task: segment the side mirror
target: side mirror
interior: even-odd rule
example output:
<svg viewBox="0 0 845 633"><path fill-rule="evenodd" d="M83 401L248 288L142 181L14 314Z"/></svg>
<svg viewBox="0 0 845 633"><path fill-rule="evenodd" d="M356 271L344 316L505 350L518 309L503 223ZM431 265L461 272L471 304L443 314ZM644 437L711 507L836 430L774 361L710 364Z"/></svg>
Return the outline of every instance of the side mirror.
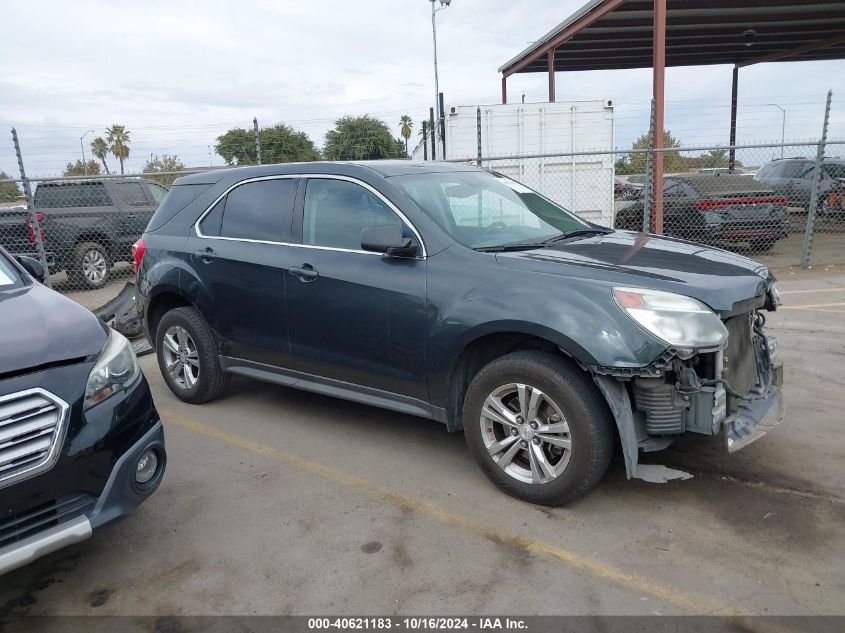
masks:
<svg viewBox="0 0 845 633"><path fill-rule="evenodd" d="M34 258L27 256L19 256L15 258L27 272L36 280L42 284L45 280L45 271L40 261Z"/></svg>
<svg viewBox="0 0 845 633"><path fill-rule="evenodd" d="M361 232L361 248L366 251L381 253L387 256L408 257L417 254L417 246L411 238L403 237L401 225L382 225L366 227Z"/></svg>

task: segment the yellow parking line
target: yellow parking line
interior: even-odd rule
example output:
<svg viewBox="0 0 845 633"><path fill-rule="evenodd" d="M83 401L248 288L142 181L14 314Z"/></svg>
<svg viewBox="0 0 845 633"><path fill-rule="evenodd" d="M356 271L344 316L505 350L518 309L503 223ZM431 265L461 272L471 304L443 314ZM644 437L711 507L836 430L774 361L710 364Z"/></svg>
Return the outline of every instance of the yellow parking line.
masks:
<svg viewBox="0 0 845 633"><path fill-rule="evenodd" d="M306 472L429 516L443 523L458 527L495 542L506 544L538 556L560 561L576 569L636 591L648 594L692 613L735 616L737 614L711 598L688 594L593 559L539 540L506 532L466 516L451 511L429 501L403 494L342 471L213 427L170 411L159 410L165 421L187 430L231 444Z"/></svg>
<svg viewBox="0 0 845 633"><path fill-rule="evenodd" d="M793 290L779 291L779 295L798 294L819 293L826 292L830 293L845 292L845 287L827 287L829 288L813 289L797 290Z"/></svg>
<svg viewBox="0 0 845 633"><path fill-rule="evenodd" d="M833 303L808 304L804 305L784 305L780 306L780 309L798 309L813 310L821 308L838 307L845 306L845 302L837 302Z"/></svg>

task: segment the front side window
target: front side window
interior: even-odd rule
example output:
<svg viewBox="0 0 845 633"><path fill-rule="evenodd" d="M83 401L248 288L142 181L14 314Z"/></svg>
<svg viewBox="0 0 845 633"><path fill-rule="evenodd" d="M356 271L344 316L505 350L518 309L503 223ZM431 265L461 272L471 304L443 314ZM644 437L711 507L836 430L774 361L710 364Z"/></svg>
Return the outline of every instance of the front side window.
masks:
<svg viewBox="0 0 845 633"><path fill-rule="evenodd" d="M389 224L402 225L402 221L379 197L360 185L345 180L313 178L308 180L305 196L303 215L303 244L354 250L361 250L361 233L364 228L373 226ZM408 230L403 224L403 231L407 236Z"/></svg>
<svg viewBox="0 0 845 633"><path fill-rule="evenodd" d="M391 181L399 187L439 225L457 241L472 248L487 248L519 242L539 241L564 233L589 227L587 223L547 198L515 181L494 173L479 171L456 171L409 175L393 177Z"/></svg>
<svg viewBox="0 0 845 633"><path fill-rule="evenodd" d="M115 194L118 202L128 206L136 207L149 206L150 204L145 195L142 187L140 183L117 183L115 186Z"/></svg>
<svg viewBox="0 0 845 633"><path fill-rule="evenodd" d="M290 226L293 202L295 196L297 180L292 178L284 178L250 182L238 186L226 195L220 227L220 235L224 237L280 242L285 241L286 227Z"/></svg>

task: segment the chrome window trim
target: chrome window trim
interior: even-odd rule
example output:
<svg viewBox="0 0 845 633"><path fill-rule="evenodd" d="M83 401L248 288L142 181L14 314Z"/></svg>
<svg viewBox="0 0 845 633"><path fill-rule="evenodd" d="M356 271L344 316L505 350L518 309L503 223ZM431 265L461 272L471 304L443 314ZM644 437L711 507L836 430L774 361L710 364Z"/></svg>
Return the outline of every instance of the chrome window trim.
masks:
<svg viewBox="0 0 845 633"><path fill-rule="evenodd" d="M0 404L10 400L15 400L35 394L40 395L55 404L59 409L54 438L46 458L22 470L9 475L0 476L0 489L22 480L28 479L52 468L58 460L63 446L68 425L70 407L65 401L52 393L40 387L36 387L0 396Z"/></svg>
<svg viewBox="0 0 845 633"><path fill-rule="evenodd" d="M263 176L242 180L232 185L223 192L208 206L194 223L193 228L196 236L203 239L222 240L285 246L371 255L382 257L382 254L358 249L349 249L309 244L219 236L208 236L201 232L200 225L205 218L218 203L230 192L236 188L247 183L270 180L295 178L306 179L329 179L346 181L360 186L369 191L382 201L410 228L420 245L421 255L410 259L425 259L427 255L425 244L419 232L414 225L401 210L379 191L367 183L356 178L343 175L308 173Z"/></svg>

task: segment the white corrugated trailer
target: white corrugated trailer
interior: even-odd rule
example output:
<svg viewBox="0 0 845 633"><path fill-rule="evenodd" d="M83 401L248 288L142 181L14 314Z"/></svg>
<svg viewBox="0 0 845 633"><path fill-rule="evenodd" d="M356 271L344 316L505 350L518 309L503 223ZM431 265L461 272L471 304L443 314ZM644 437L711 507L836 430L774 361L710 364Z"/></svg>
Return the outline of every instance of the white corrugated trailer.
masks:
<svg viewBox="0 0 845 633"><path fill-rule="evenodd" d="M612 154L576 155L572 153L612 148L614 142L613 105L611 100L489 105L481 106L482 157L513 156L531 157L486 161L483 165L514 178L591 221L610 226L613 220L614 158ZM475 161L477 154L477 106L454 106L446 108L446 159ZM420 145L412 157L421 161L423 152Z"/></svg>

